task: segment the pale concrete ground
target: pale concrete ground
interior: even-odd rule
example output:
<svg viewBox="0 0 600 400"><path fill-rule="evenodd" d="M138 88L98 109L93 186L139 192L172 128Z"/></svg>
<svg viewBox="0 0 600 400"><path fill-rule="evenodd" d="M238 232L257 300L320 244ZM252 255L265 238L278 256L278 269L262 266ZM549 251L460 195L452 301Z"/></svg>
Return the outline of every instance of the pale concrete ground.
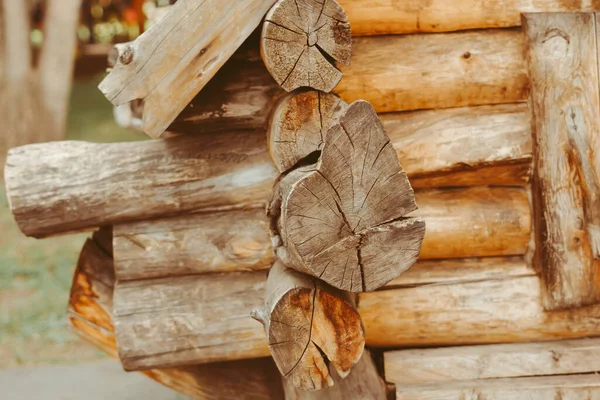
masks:
<svg viewBox="0 0 600 400"><path fill-rule="evenodd" d="M187 398L155 382L139 373L125 373L117 361L102 361L78 365L58 365L26 368L0 369L0 386L3 400L137 400L183 400Z"/></svg>

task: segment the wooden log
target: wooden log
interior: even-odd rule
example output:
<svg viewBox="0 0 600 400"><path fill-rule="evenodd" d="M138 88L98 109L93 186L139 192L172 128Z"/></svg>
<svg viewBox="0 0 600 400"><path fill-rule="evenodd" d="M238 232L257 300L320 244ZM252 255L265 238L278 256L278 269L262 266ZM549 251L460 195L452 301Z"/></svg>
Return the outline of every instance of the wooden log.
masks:
<svg viewBox="0 0 600 400"><path fill-rule="evenodd" d="M355 292L375 290L396 277L408 268L417 260L425 231L425 224L422 219L404 217L417 208L413 191L406 175L402 170L394 150L373 108L366 102L358 101L350 105L338 123L330 129L324 139L323 151L317 164L294 170L279 182L269 209L278 258L287 266L314 276L339 289Z"/></svg>
<svg viewBox="0 0 600 400"><path fill-rule="evenodd" d="M115 251L116 273L119 280L127 280L219 272L229 272L265 269L272 265L275 256L269 236L268 223L262 209L252 210L235 210L211 214L191 214L149 221L134 222L115 226ZM416 199L421 208L416 213L426 221L427 227L420 255L420 260L431 259L520 255L526 253L531 227L529 205L526 192L520 189L508 188L472 188L450 190L416 191Z"/></svg>
<svg viewBox="0 0 600 400"><path fill-rule="evenodd" d="M594 372L600 370L600 339L589 339L552 341L548 342L491 345L393 351L384 353L386 379L400 386L454 381L551 375L562 375Z"/></svg>
<svg viewBox="0 0 600 400"><path fill-rule="evenodd" d="M519 30L501 29L447 34L405 35L358 38L354 40L351 66L339 66L344 76L333 92L349 103L362 99L368 100L378 112L391 112L519 102L526 100L528 84L523 55L523 37ZM258 53L258 38L251 37L247 43L199 94L167 130L175 132L217 131L234 127L265 129L274 102L285 93L268 73ZM145 104L144 113L160 113L159 104Z"/></svg>
<svg viewBox="0 0 600 400"><path fill-rule="evenodd" d="M267 269L272 265L274 255L268 230L268 222L263 209L254 209L190 215L179 217L137 222L115 226L114 234L116 274L119 280L126 280L200 273L244 271Z"/></svg>
<svg viewBox="0 0 600 400"><path fill-rule="evenodd" d="M402 34L420 32L438 32L459 31L472 29L499 28L521 26L520 14L526 12L546 12L593 11L600 10L600 5L596 2L588 0L571 2L562 0L498 0L491 2L484 2L477 0L432 0L424 2L411 2L396 0L374 2L369 0L337 0L347 13L352 27L352 34L357 36L372 35Z"/></svg>
<svg viewBox="0 0 600 400"><path fill-rule="evenodd" d="M159 137L168 126L261 22L263 17L273 4L274 0L265 1L257 0L245 1L227 0L205 2L201 0L183 0L174 5L171 11L152 28L135 40L130 48L131 56L120 60L99 87L112 104L119 105L137 99L144 99L145 105L153 109L153 113L145 114L142 123L142 130L152 137Z"/></svg>
<svg viewBox="0 0 600 400"><path fill-rule="evenodd" d="M532 190L537 238L534 262L540 270L544 286L544 307L552 310L576 307L597 303L600 299L600 171L600 158L596 151L600 146L600 100L598 73L599 60L595 45L597 33L593 14L526 14L523 21L532 90L530 98L535 145L534 162L534 177Z"/></svg>
<svg viewBox="0 0 600 400"><path fill-rule="evenodd" d="M346 112L348 105L336 96L331 94L318 91L305 91L303 92L294 92L282 97L273 110L269 126L267 130L267 140L271 159L280 173L284 173L315 152L322 149L325 134L335 125L339 122L340 117Z"/></svg>
<svg viewBox="0 0 600 400"><path fill-rule="evenodd" d="M279 85L288 92L301 87L310 87L321 91L330 92L338 83L343 75L335 66L334 61L349 65L352 43L350 28L346 14L336 0L328 0L321 2L314 0L278 0L266 15L261 36L261 54L267 68Z"/></svg>
<svg viewBox="0 0 600 400"><path fill-rule="evenodd" d="M290 269L278 260L270 270L266 285L265 306L253 311L253 317L263 324L273 359L286 382L302 390L313 391L334 386L333 371L330 371L329 363L341 379L346 378L362 355L365 343L363 326L355 306L355 300L353 296L330 287L317 279Z"/></svg>
<svg viewBox="0 0 600 400"><path fill-rule="evenodd" d="M209 134L163 140L131 143L96 144L81 142L59 142L24 146L10 150L5 170L6 192L15 218L23 233L29 236L40 237L89 229L101 226L187 213L194 211L213 211L234 208L265 206L271 194L273 185L278 175L269 158L265 136L263 132L231 132L218 135ZM478 151L460 151L463 157L456 159L454 150L440 153L449 160L440 171L428 169L424 164L410 158L405 170L411 180L413 171L428 171L416 173L415 182L420 187L488 184L489 172L497 171L496 164L506 171L516 171L509 178L496 180L498 184L523 184L529 164L527 149L525 153L506 160L501 154L484 160ZM433 135L423 135L421 140L416 139L422 131L417 129L413 135L399 140L397 134L404 135L405 128L393 128L388 133L398 153L405 145L410 148L428 147ZM472 149L471 145L479 146L477 137L481 131L475 130L463 140L456 136L464 149ZM512 136L500 130L493 143L501 143ZM484 114L481 118L488 119L492 131L492 114ZM462 162L469 164L469 169L461 168ZM488 171L479 177L479 170ZM465 120L464 130L469 129Z"/></svg>
<svg viewBox="0 0 600 400"><path fill-rule="evenodd" d="M381 400L387 400L387 390L385 382L380 377L372 357L368 350L365 351L357 364L346 378L341 378L334 369L332 376L334 383L332 387L310 392L297 388L291 384L290 380L284 380L285 400L318 400L337 399L360 400L364 399Z"/></svg>
<svg viewBox="0 0 600 400"><path fill-rule="evenodd" d="M117 354L112 317L112 297L114 281L114 274L110 252L110 228L94 235L94 239L86 242L82 251L74 277L69 304L69 322L73 330L80 336L113 358L117 358ZM283 393L276 367L270 359L257 359L173 368L147 370L142 372L152 379L179 392L196 399L221 400L236 398L261 399L274 399L283 398Z"/></svg>
<svg viewBox="0 0 600 400"><path fill-rule="evenodd" d="M463 269L457 268L455 277L444 277L440 284L424 283L359 294L358 309L365 328L367 346L389 348L447 346L553 340L597 336L600 331L600 306L591 306L575 310L545 312L542 306L539 280L535 275L515 276L508 268L505 276L497 275L490 280L476 281L461 281ZM121 359L128 370L155 368L165 365L179 365L203 363L210 361L259 357L269 355L268 343L260 326L248 316L251 311L262 304L266 278L263 272L200 275L124 282L117 285L114 308Z"/></svg>
<svg viewBox="0 0 600 400"><path fill-rule="evenodd" d="M441 400L470 399L502 400L506 399L517 400L536 400L559 399L569 400L590 399L597 399L600 395L600 377L595 374L589 375L569 375L545 377L517 378L464 381L425 386L413 385L403 387L397 385L396 400L428 400L432 399Z"/></svg>

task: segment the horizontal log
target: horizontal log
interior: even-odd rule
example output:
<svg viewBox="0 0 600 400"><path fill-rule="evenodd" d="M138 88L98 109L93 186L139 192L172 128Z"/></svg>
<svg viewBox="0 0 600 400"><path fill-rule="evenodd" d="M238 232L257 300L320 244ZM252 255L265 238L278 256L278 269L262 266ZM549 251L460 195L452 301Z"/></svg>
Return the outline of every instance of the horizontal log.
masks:
<svg viewBox="0 0 600 400"><path fill-rule="evenodd" d="M389 348L524 342L597 336L600 331L600 306L557 312L545 312L542 306L539 279L533 275L514 275L510 268L506 268L506 275L497 274L491 280L475 281L461 281L463 268L456 268L454 278L447 275L437 284L427 281L421 284L415 279L415 286L398 287L359 295L359 311L364 323L368 346ZM262 301L261 295L266 280L264 272L203 275L121 282L116 288L115 303L116 325L122 362L128 370L154 368L159 366L199 363L210 361L265 356L269 351L261 326L249 317L250 312ZM487 266L483 260L480 265L483 270Z"/></svg>
<svg viewBox="0 0 600 400"><path fill-rule="evenodd" d="M472 346L428 349L391 351L384 353L386 380L400 386L415 384L431 384L461 380L475 380L482 379L590 373L600 370L600 339L587 339L583 339L528 343Z"/></svg>
<svg viewBox="0 0 600 400"><path fill-rule="evenodd" d="M264 205L270 196L273 184L278 174L270 161L264 132L233 131L228 133L199 135L165 140L128 143L97 144L69 141L31 145L10 149L5 170L7 196L17 223L25 235L39 237L90 229L100 226L187 213L191 211L208 210ZM384 126L397 152L406 172L414 187L497 185L521 185L526 182L531 158L530 137L524 106L519 104L418 112L384 117ZM440 158L430 167L431 156L424 156L434 149ZM413 153L424 157L412 157Z"/></svg>
<svg viewBox="0 0 600 400"><path fill-rule="evenodd" d="M346 12L352 28L352 34L357 36L422 32L440 32L488 28L512 27L521 25L520 13L525 12L556 12L579 11L595 11L600 10L600 5L593 1L535 0L497 0L490 2L475 0L435 0L415 2L398 0L379 1L375 2L371 0L337 0Z"/></svg>
<svg viewBox="0 0 600 400"><path fill-rule="evenodd" d="M521 102L526 100L528 83L523 54L523 37L519 29L499 29L443 34L420 34L354 38L351 65L340 67L344 77L333 91L349 104L360 99L369 101L379 113ZM235 128L265 128L273 105L285 93L269 75L258 54L258 38L251 37L244 46L184 110L169 128L169 132L186 132L211 131ZM161 112L146 105L143 115Z"/></svg>
<svg viewBox="0 0 600 400"><path fill-rule="evenodd" d="M588 399L597 399L600 395L600 377L594 373L587 375L569 375L542 377L497 379L468 381L462 381L437 385L410 385L405 387L397 386L396 395L396 400L447 400L479 398L489 400L536 400L559 399L571 400Z"/></svg>
<svg viewBox="0 0 600 400"><path fill-rule="evenodd" d="M274 256L264 210L234 210L211 214L197 214L117 225L114 229L114 238L116 273L119 280L126 280L218 272L246 271L270 268ZM469 188L463 189L416 191L416 200L420 209L412 214L425 218L426 230L420 256L420 260L431 259L520 255L525 253L529 239L531 222L529 204L525 190L518 188Z"/></svg>
<svg viewBox="0 0 600 400"><path fill-rule="evenodd" d="M93 240L88 240L82 249L71 290L69 305L69 322L74 332L113 358L117 358L117 354L112 315L112 300L114 280L114 274L110 252L110 240L106 241L106 235L110 236L110 230L102 230L99 235L95 234ZM179 392L196 399L209 400L222 400L234 398L265 399L283 398L283 391L276 367L270 359L264 358L164 369L157 369L142 371L145 375L158 382Z"/></svg>

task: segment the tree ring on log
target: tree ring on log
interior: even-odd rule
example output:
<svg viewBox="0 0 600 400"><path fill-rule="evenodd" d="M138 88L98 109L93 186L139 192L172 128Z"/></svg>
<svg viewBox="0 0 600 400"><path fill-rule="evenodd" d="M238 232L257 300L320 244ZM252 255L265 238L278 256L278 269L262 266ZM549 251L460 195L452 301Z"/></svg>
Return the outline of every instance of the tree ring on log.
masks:
<svg viewBox="0 0 600 400"><path fill-rule="evenodd" d="M339 122L339 118L344 113L348 106L344 101L332 94L311 90L312 91L294 92L281 98L273 110L268 131L268 142L270 155L276 167L281 174L294 167L300 161L316 151L321 151L324 136L329 129Z"/></svg>
<svg viewBox="0 0 600 400"><path fill-rule="evenodd" d="M309 87L329 93L340 81L342 74L334 65L335 61L349 65L352 43L350 27L345 11L335 0L324 0L320 2L316 0L279 0L268 13L262 30L261 45L261 54L267 69L282 88L289 92L300 87Z"/></svg>
<svg viewBox="0 0 600 400"><path fill-rule="evenodd" d="M363 354L365 342L364 327L351 296L327 285L317 279L288 268L278 261L273 266L269 274L266 291L266 309L262 311L254 311L253 316L264 324L271 352L281 374L295 386L307 390L317 390L333 386L334 382L330 373L328 363L334 367L340 377L345 378Z"/></svg>
<svg viewBox="0 0 600 400"><path fill-rule="evenodd" d="M402 170L396 154L373 107L366 101L357 101L350 106L337 124L327 132L319 161L315 164L301 167L291 171L277 183L269 210L277 255L287 266L317 277L337 288L353 292L373 291L400 275L417 261L425 231L425 222L419 218L406 218L405 215L417 209L413 191L406 175Z"/></svg>

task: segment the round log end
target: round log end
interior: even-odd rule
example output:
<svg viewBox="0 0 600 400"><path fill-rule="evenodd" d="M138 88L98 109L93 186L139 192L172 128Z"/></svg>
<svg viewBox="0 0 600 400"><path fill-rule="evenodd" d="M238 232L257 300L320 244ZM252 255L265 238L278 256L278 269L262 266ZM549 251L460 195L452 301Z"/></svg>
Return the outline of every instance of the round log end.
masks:
<svg viewBox="0 0 600 400"><path fill-rule="evenodd" d="M268 132L268 142L270 155L276 167L280 173L284 173L315 152L321 150L326 132L339 121L340 116L344 113L348 105L334 94L312 91L294 92L283 97L278 103L273 111Z"/></svg>
<svg viewBox="0 0 600 400"><path fill-rule="evenodd" d="M358 361L363 353L365 341L364 331L360 317L353 305L323 288L324 284L315 283L313 288L301 287L293 288L283 295L273 308L270 317L270 322L267 334L270 348L274 359L282 375L295 386L307 390L318 390L333 386L333 381L328 364L334 368L341 377L347 376L351 369Z"/></svg>
<svg viewBox="0 0 600 400"><path fill-rule="evenodd" d="M340 81L342 74L335 66L336 61L347 65L350 60L352 42L350 28L346 14L340 5L334 0L325 0L321 2L314 0L279 0L268 13L263 27L261 39L261 53L266 67L281 87L287 91L292 91L300 87L309 87L329 93Z"/></svg>

